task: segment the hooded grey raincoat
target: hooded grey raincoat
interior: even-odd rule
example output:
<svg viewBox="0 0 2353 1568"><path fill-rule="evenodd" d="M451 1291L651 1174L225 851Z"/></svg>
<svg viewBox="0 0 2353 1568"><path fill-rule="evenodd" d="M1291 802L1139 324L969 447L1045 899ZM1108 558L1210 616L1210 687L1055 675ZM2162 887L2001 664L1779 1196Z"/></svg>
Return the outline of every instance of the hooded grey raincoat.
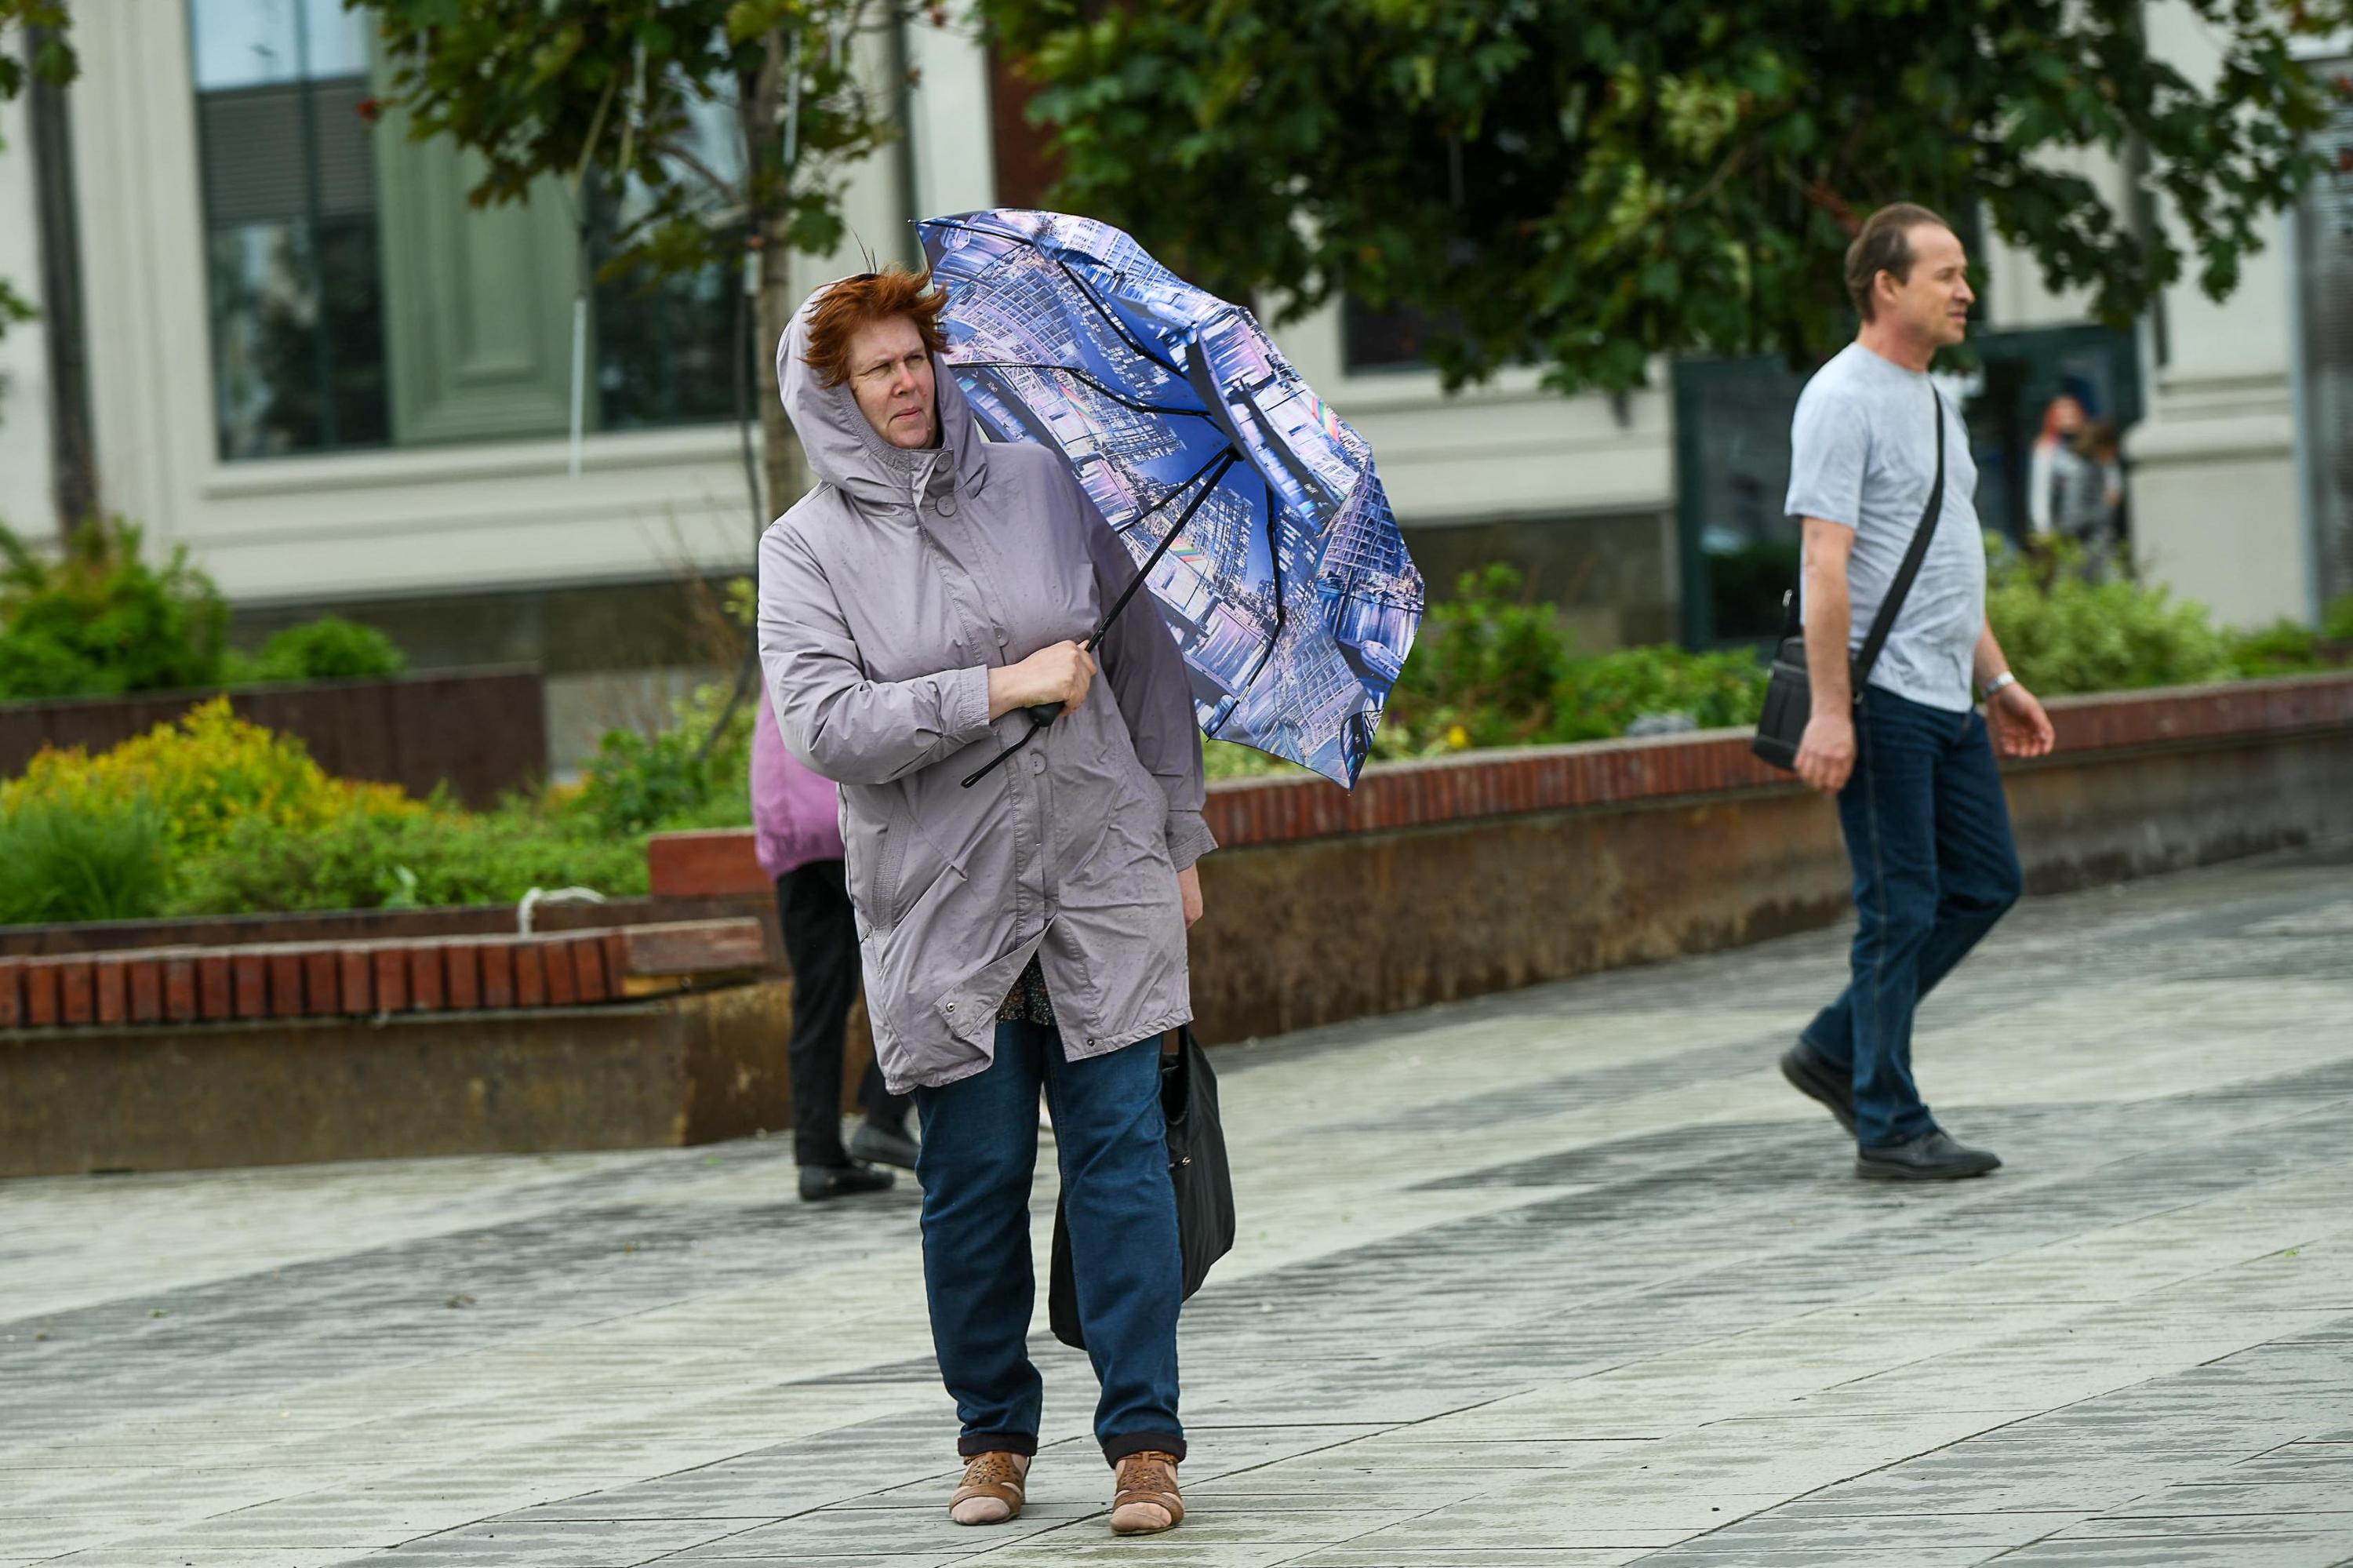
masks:
<svg viewBox="0 0 2353 1568"><path fill-rule="evenodd" d="M934 356L940 447L913 452L890 446L869 425L848 386L827 389L806 363L808 316L822 290L803 306L778 349L779 391L818 484L766 531L760 545L757 640L770 697L789 750L840 786L843 834L877 1054L892 1092L955 1082L990 1065L998 1005L1034 955L1039 959L1068 1059L1103 1054L1190 1020L1186 938L1176 874L1215 846L1204 821L1201 747L1182 659L1152 596L1137 594L1097 652L1103 672L1085 700L969 790L960 781L1030 728L1024 711L989 721L987 673L1061 641L1084 639L1134 572L1130 557L1057 454L1033 446L985 442L948 366Z"/></svg>

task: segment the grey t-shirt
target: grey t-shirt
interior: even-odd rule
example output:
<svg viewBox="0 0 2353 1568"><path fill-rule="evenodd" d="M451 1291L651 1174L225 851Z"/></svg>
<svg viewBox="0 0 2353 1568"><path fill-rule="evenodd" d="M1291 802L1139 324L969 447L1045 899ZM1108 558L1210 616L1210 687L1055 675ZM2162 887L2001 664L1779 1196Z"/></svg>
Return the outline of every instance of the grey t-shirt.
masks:
<svg viewBox="0 0 2353 1568"><path fill-rule="evenodd" d="M1862 645L1925 510L1937 461L1930 376L1898 366L1858 343L1851 344L1816 373L1800 395L1793 422L1788 513L1852 527L1857 532L1850 560L1851 651ZM1977 474L1958 410L1949 399L1945 402L1947 487L1941 514L1915 580L1867 683L1922 705L1963 712L1972 705L1973 653L1984 623L1987 563L1973 499Z"/></svg>

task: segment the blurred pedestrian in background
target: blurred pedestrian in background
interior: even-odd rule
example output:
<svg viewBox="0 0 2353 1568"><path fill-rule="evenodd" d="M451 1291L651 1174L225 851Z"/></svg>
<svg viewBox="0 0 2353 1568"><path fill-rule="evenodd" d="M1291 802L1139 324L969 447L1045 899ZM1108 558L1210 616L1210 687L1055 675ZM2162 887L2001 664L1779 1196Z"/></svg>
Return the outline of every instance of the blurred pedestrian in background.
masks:
<svg viewBox="0 0 2353 1568"><path fill-rule="evenodd" d="M2028 509L2031 535L2040 536L2056 534L2061 517L2066 514L2070 496L2082 486L2079 482L2088 464L2077 445L2087 418L2083 402L2073 394L2062 392L2047 405L2040 431L2031 451L2029 471Z"/></svg>
<svg viewBox="0 0 2353 1568"><path fill-rule="evenodd" d="M2114 422L2090 419L2079 397L2063 392L2049 403L2029 466L2029 513L2032 541L2067 541L2081 554L2081 569L2094 579L2105 575L2115 565L2120 541L2118 524L2123 497L2118 433Z"/></svg>
<svg viewBox="0 0 2353 1568"><path fill-rule="evenodd" d="M786 743L842 787L850 897L859 916L877 1050L892 1087L913 1090L921 1117L925 1281L937 1361L958 1408L965 1474L950 1504L957 1523L997 1524L1019 1512L1041 1422L1042 1381L1026 1349L1035 1297L1029 1222L1041 1083L1051 1107L1083 1340L1101 1383L1094 1433L1115 1474L1111 1525L1118 1534L1156 1533L1182 1520L1176 1332L1184 1279L1161 1095L1161 1034L1191 1019L1185 929L1202 909L1194 863L1209 849L1201 749L1187 673L1155 600L1141 594L1092 651L1085 643L1135 567L1057 452L1038 445L986 443L943 354L942 294L896 268L830 284L805 303L778 348L779 391L818 484L765 534L760 548L759 650ZM983 766L1016 744L1009 766Z"/></svg>
<svg viewBox="0 0 2353 1568"><path fill-rule="evenodd" d="M905 1129L909 1101L888 1092L879 1063L870 1062L858 1095L863 1118L845 1147L841 1134L840 1107L847 1023L860 982L857 932L847 892L837 787L793 758L784 745L772 705L763 697L755 714L750 779L757 859L775 884L782 938L793 974L793 1023L789 1064L799 1196L808 1202L890 1189L895 1178L857 1161L866 1160L913 1170L918 1149Z"/></svg>

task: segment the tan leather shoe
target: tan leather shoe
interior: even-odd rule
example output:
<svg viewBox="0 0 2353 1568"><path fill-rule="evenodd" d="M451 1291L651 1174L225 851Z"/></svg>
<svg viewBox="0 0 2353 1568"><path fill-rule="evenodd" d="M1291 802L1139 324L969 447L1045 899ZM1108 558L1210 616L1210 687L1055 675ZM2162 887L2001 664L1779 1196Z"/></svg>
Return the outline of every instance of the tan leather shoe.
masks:
<svg viewBox="0 0 2353 1568"><path fill-rule="evenodd" d="M951 1500L951 1518L960 1525L982 1525L1004 1523L1019 1515L1025 1499L1026 1475L1031 1461L1027 1456L994 1450L970 1457L963 1480Z"/></svg>
<svg viewBox="0 0 2353 1568"><path fill-rule="evenodd" d="M1162 1451L1142 1451L1121 1459L1116 1466L1115 1495L1111 1514L1111 1526L1115 1535L1154 1534L1175 1528L1185 1515L1178 1489L1176 1457Z"/></svg>

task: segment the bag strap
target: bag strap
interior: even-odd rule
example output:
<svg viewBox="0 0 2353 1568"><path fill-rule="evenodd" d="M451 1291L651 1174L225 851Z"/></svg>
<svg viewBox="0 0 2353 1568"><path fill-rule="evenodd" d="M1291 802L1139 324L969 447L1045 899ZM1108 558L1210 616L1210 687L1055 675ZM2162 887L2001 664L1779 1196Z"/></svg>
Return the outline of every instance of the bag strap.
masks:
<svg viewBox="0 0 2353 1568"><path fill-rule="evenodd" d="M1877 613L1870 631L1852 667L1851 687L1854 700L1860 702L1863 685L1894 625L1896 618L1920 568L1941 513L1946 485L1946 431L1941 395L1931 386L1935 412L1936 456L1936 474L1928 501L1900 567Z"/></svg>

